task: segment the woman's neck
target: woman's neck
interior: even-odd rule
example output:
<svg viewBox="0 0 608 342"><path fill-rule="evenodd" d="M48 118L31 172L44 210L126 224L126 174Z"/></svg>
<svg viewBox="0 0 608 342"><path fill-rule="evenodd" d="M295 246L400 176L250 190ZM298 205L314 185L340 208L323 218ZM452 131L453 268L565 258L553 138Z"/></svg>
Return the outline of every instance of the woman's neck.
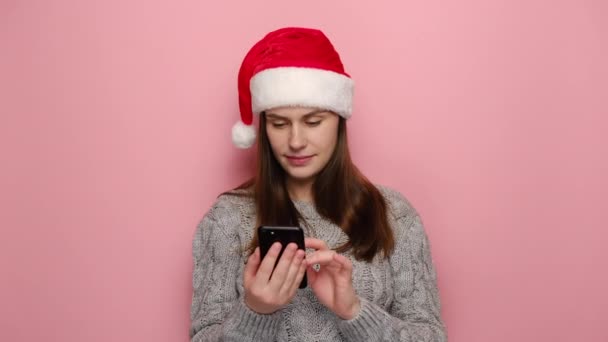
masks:
<svg viewBox="0 0 608 342"><path fill-rule="evenodd" d="M287 180L286 184L289 195L292 200L297 201L313 202L314 198L313 199L312 187L314 180L300 181L291 180Z"/></svg>

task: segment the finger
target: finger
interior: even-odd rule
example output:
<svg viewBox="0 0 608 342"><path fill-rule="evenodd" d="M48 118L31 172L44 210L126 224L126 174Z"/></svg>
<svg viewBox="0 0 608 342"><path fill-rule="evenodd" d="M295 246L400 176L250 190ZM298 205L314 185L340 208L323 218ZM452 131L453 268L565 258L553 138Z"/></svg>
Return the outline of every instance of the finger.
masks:
<svg viewBox="0 0 608 342"><path fill-rule="evenodd" d="M303 250L298 250L295 255L289 268L286 276L280 291L281 292L291 293L294 286L295 281L302 267L302 262L305 254ZM305 269L305 264L304 267Z"/></svg>
<svg viewBox="0 0 608 342"><path fill-rule="evenodd" d="M300 266L300 269L297 276L296 277L295 283L299 286L301 284L302 280L306 274L307 272L307 267L305 263L303 261Z"/></svg>
<svg viewBox="0 0 608 342"><path fill-rule="evenodd" d="M290 298L294 298L292 297L295 296L295 293L299 287L305 274L306 274L307 270L306 264L302 262L299 267L298 272L295 279L290 292L289 295Z"/></svg>
<svg viewBox="0 0 608 342"><path fill-rule="evenodd" d="M309 286L313 286L317 278L317 273L312 267L308 266L306 267L306 271L307 281Z"/></svg>
<svg viewBox="0 0 608 342"><path fill-rule="evenodd" d="M281 245L279 242L275 242L271 247L263 259L256 274L256 280L264 283L265 284L269 282L273 269L279 254L281 250Z"/></svg>
<svg viewBox="0 0 608 342"><path fill-rule="evenodd" d="M289 243L287 247L284 251L271 277L270 282L271 286L278 290L280 289L285 281L287 275L297 250L297 245L294 243Z"/></svg>
<svg viewBox="0 0 608 342"><path fill-rule="evenodd" d="M326 265L332 263L334 260L334 255L336 255L335 251L328 250L324 250L322 251L318 251L311 254L306 257L306 261L307 265L311 265L316 264Z"/></svg>
<svg viewBox="0 0 608 342"><path fill-rule="evenodd" d="M340 271L344 271L348 275L352 274L353 266L351 260L346 257L340 254L335 253L337 254L334 255L334 260L342 266Z"/></svg>
<svg viewBox="0 0 608 342"><path fill-rule="evenodd" d="M260 263L260 252L258 246L254 251L249 257L247 263L245 267L243 276L244 286L248 286L254 279Z"/></svg>
<svg viewBox="0 0 608 342"><path fill-rule="evenodd" d="M329 249L326 243L322 240L314 238L310 238L309 237L305 238L305 244L306 248L310 248L318 250L327 250Z"/></svg>

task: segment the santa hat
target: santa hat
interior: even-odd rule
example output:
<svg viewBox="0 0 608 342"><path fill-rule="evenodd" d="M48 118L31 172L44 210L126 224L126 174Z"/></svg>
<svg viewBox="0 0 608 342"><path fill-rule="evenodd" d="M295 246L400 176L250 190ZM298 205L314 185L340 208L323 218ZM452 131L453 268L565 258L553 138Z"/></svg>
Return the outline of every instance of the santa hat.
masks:
<svg viewBox="0 0 608 342"><path fill-rule="evenodd" d="M354 82L345 71L339 55L327 37L319 30L314 29L289 27L280 29L269 33L251 48L245 57L240 68L238 78L239 103L241 118L232 128L232 138L234 145L240 148L250 148L255 141L256 130L253 126L253 116L269 109L285 106L303 106L329 110L345 118L349 118L351 114Z"/></svg>

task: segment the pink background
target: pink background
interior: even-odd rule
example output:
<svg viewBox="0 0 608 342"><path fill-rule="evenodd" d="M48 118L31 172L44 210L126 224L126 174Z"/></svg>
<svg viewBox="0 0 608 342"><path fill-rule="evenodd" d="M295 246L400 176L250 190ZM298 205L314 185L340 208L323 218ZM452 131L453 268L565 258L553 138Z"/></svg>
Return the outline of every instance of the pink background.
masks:
<svg viewBox="0 0 608 342"><path fill-rule="evenodd" d="M237 69L248 48L266 32L287 25L320 27L333 40L356 83L355 113L349 125L354 160L374 182L389 185L403 192L423 215L438 272L443 311L451 341L608 341L608 224L607 100L608 96L608 3L602 0L542 1L304 1L30 1L4 0L0 2L0 153L2 160L0 183L0 341L187 341L191 287L191 240L195 226L218 194L246 178L253 154L232 148L229 129L238 117L236 82Z"/></svg>

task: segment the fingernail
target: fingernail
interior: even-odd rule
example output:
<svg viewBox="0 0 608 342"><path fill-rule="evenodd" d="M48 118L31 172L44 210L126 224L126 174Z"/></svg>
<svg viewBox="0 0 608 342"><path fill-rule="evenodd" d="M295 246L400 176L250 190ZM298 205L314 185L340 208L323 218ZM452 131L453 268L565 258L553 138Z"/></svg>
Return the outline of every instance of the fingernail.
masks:
<svg viewBox="0 0 608 342"><path fill-rule="evenodd" d="M275 251L279 251L281 248L281 244L279 242L275 242L277 243L274 243L272 247Z"/></svg>

